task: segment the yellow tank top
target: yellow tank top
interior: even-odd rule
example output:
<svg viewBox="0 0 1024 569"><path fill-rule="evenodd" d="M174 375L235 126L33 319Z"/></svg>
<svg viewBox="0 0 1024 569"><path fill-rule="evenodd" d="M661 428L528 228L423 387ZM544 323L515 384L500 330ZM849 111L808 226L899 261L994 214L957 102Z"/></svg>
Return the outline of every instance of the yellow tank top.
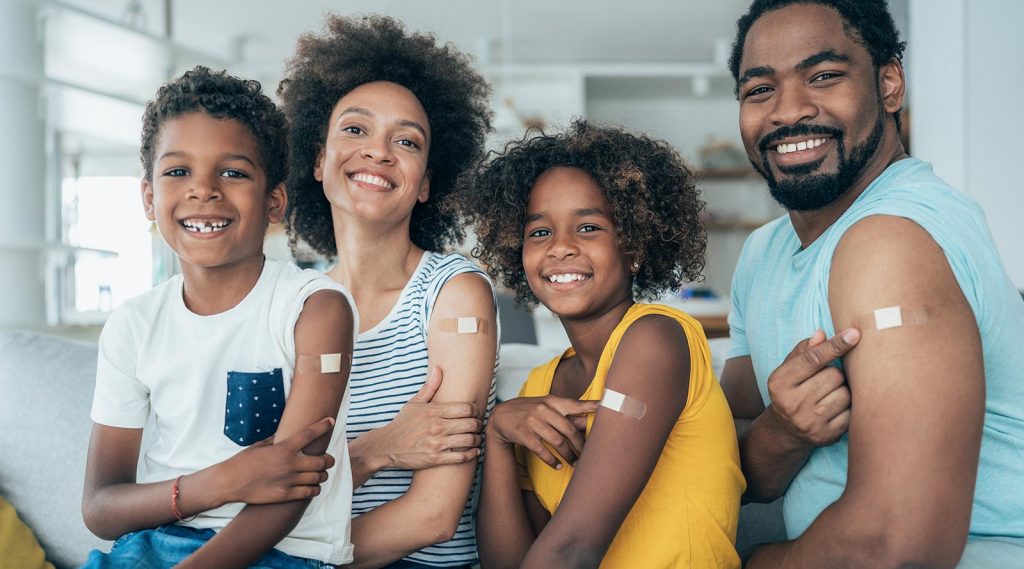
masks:
<svg viewBox="0 0 1024 569"><path fill-rule="evenodd" d="M580 400L597 400L601 398L607 374L622 337L631 324L645 315L663 315L676 319L685 330L691 356L691 368L687 402L670 434L648 483L620 527L601 564L601 569L722 568L740 568L740 561L734 547L741 497L746 485L740 467L736 433L731 413L711 366L709 348L702 327L691 316L667 306L637 303L632 306L614 330L601 355L595 376ZM552 469L527 450L517 447L516 451L521 470L521 487L534 493L548 512L554 515L573 476L573 467L566 464L559 470ZM555 371L560 361L576 356L571 347L561 356L532 370L520 393L521 397L549 395ZM592 414L587 422L586 436L590 433L594 418Z"/></svg>

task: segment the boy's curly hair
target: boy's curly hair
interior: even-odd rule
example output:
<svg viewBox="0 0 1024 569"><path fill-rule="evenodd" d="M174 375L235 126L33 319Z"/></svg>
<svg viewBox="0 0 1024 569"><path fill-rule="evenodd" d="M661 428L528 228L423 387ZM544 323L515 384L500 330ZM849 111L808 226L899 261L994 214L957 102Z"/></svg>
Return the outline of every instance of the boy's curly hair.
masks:
<svg viewBox="0 0 1024 569"><path fill-rule="evenodd" d="M256 141L260 154L259 159L267 177L267 191L271 190L286 179L288 172L288 124L284 114L263 91L259 81L241 79L221 71L215 72L204 66L196 66L178 78L160 87L154 99L147 103L143 117L140 156L146 179L152 181L154 156L160 129L164 122L190 112L202 112L214 118L235 120L246 126Z"/></svg>
<svg viewBox="0 0 1024 569"><path fill-rule="evenodd" d="M667 143L632 134L618 128L598 127L578 119L563 133L525 138L508 144L502 153L496 154L473 175L463 179L456 199L450 200L448 207L458 210L476 229L478 244L473 251L494 278L514 291L519 304L532 305L537 301L529 287L522 267L523 231L529 195L538 177L552 167L563 166L579 168L587 173L602 190L611 207L621 251L637 255L641 266L633 281L633 294L640 299L651 299L701 277L706 243L706 232L700 218L704 205L696 188L694 175L676 151Z"/></svg>
<svg viewBox="0 0 1024 569"><path fill-rule="evenodd" d="M291 124L291 156L292 172L289 178L289 212L286 219L293 249L299 237L327 258L337 255L330 207L321 184L312 177L317 159L326 141L330 116L338 100L361 85L378 81L392 82L408 89L416 96L426 112L432 136L427 166L430 176L430 198L424 203L416 203L412 213L409 237L415 245L426 250L441 250L465 237L455 215L442 210L440 206L462 173L471 168L482 158L486 133L491 129L490 85L471 65L469 58L450 44L439 46L433 35L406 32L402 24L388 17L379 16L351 19L332 15L327 17L327 29L323 35L305 34L299 39L296 55L288 64L286 76L277 91Z"/></svg>

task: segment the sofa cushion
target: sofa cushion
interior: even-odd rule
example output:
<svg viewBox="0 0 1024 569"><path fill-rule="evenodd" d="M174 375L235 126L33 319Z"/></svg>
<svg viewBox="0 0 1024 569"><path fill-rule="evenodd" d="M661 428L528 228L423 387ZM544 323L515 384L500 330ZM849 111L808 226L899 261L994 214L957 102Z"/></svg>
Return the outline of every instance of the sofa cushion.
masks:
<svg viewBox="0 0 1024 569"><path fill-rule="evenodd" d="M107 548L109 544L93 536L84 525L81 510L84 470L91 425L89 415L93 391L97 350L93 344L25 332L0 332L0 479L0 493L16 507L27 526L33 530L51 561L59 567L78 566L84 561L90 548Z"/></svg>

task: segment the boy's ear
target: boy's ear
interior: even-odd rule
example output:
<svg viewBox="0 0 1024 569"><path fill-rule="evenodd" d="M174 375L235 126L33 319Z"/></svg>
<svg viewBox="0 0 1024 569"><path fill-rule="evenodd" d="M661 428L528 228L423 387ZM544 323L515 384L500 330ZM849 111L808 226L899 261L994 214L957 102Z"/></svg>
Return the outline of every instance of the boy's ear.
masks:
<svg viewBox="0 0 1024 569"><path fill-rule="evenodd" d="M430 184L431 172L427 170L423 178L417 198L420 203L425 203L429 199L430 193Z"/></svg>
<svg viewBox="0 0 1024 569"><path fill-rule="evenodd" d="M280 223L284 218L287 207L287 196L286 185L282 182L272 189L267 197L267 217L269 222L273 224Z"/></svg>
<svg viewBox="0 0 1024 569"><path fill-rule="evenodd" d="M142 200L146 217L149 221L155 221L155 214L153 202L154 196L152 183L148 179L144 178L141 181L140 188Z"/></svg>
<svg viewBox="0 0 1024 569"><path fill-rule="evenodd" d="M313 175L315 180L322 183L323 181L323 172L324 150L322 146L321 146L318 152L315 164L314 169Z"/></svg>

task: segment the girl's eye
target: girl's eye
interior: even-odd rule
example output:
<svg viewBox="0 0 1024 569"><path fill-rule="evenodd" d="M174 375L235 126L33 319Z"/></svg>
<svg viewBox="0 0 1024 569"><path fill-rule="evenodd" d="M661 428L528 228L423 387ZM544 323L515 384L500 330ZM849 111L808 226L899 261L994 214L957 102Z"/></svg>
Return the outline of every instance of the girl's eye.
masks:
<svg viewBox="0 0 1024 569"><path fill-rule="evenodd" d="M412 140L408 139L401 139L397 141L397 144L410 148L418 149L420 148L419 144Z"/></svg>
<svg viewBox="0 0 1024 569"><path fill-rule="evenodd" d="M547 229L541 228L528 233L528 237L544 237L549 236L551 232Z"/></svg>
<svg viewBox="0 0 1024 569"><path fill-rule="evenodd" d="M580 227L578 231L582 233L587 233L601 230L601 227L594 225L588 224Z"/></svg>
<svg viewBox="0 0 1024 569"><path fill-rule="evenodd" d="M174 177L182 177L188 175L188 171L184 168L174 168L167 170L164 174L165 176Z"/></svg>
<svg viewBox="0 0 1024 569"><path fill-rule="evenodd" d="M224 171L221 175L228 178L248 178L249 176L244 172L239 170L233 169L229 169Z"/></svg>

